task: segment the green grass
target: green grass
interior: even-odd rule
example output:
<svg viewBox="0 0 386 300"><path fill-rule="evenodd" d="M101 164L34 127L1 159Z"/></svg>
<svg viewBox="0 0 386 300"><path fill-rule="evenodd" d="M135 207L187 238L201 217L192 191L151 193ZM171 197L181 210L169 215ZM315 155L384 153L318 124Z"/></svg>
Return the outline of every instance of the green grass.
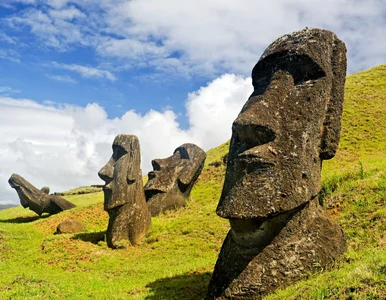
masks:
<svg viewBox="0 0 386 300"><path fill-rule="evenodd" d="M207 161L186 207L152 219L152 230L141 246L114 250L109 249L103 239L103 233L107 226L108 216L103 210L103 192L81 194L89 188L78 189L65 193L65 198L77 205L76 209L51 216L37 217L33 212L17 207L0 211L0 299L202 299L205 295L214 265L224 238L229 228L228 222L216 216L215 211L221 191L225 170L223 159L228 150L229 142L207 152ZM342 225L348 237L348 251L334 268L310 275L308 279L270 295L266 299L386 299L386 82L386 65L349 76L347 80L341 143L336 157L323 165L321 200L328 214ZM69 218L78 219L85 224L87 231L81 234L53 235L59 222Z"/></svg>

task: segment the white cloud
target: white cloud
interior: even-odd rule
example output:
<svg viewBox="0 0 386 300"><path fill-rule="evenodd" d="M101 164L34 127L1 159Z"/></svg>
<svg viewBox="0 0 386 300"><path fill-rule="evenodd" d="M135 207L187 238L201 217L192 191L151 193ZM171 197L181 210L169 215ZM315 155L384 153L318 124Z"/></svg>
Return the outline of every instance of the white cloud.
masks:
<svg viewBox="0 0 386 300"><path fill-rule="evenodd" d="M67 75L54 75L46 74L47 77L52 79L56 81L68 83L72 83L72 84L76 83L76 79L75 81L74 79Z"/></svg>
<svg viewBox="0 0 386 300"><path fill-rule="evenodd" d="M85 107L66 105L57 106L48 102L44 105L28 99L15 99L7 97L0 97L0 108L2 115L0 122L0 202L18 202L17 194L9 187L7 180L12 173L18 173L38 187L46 185L54 192L89 184L102 183L97 176L97 172L111 156L111 145L115 136L120 133L136 134L140 139L142 159L142 168L144 172L151 170L151 159L170 156L175 148L184 143L189 142L195 143L206 150L218 145L230 138L231 132L231 124L252 91L250 78L245 79L231 74L226 74L187 96L187 117L191 128L184 130L180 128L176 115L171 109L160 112L152 110L143 115L137 113L133 110L128 111L120 118L108 119L106 111L96 103L89 104Z"/></svg>
<svg viewBox="0 0 386 300"><path fill-rule="evenodd" d="M62 10L55 9L48 11L49 15L54 19L59 20L57 19L66 20L71 20L77 18L84 18L87 16L86 15L74 7L72 6L69 7L65 9L60 9Z"/></svg>
<svg viewBox="0 0 386 300"><path fill-rule="evenodd" d="M328 0L260 1L248 0L236 1L200 0L193 1L159 0L42 0L30 2L36 4L29 9L15 14L7 20L14 27L25 25L48 46L64 51L80 46L88 46L116 68L128 67L135 68L151 66L155 72L179 76L183 73L190 75L204 74L208 76L219 75L226 72L248 75L267 45L283 34L307 27L317 27L329 29L337 33L339 37L347 43L349 60L349 71L354 72L386 61L386 18L386 6L383 1ZM170 59L178 60L180 63L170 63ZM181 72L181 65L187 70Z"/></svg>
<svg viewBox="0 0 386 300"><path fill-rule="evenodd" d="M224 137L230 137L231 131L231 124L241 109L241 104L245 103L253 91L252 87L251 78L244 78L236 76L233 74L225 74L211 82L207 87L202 87L197 91L189 94L187 104L186 104L190 127L188 134L197 140L202 141L213 141L211 147L225 141Z"/></svg>
<svg viewBox="0 0 386 300"><path fill-rule="evenodd" d="M149 41L142 41L130 38L124 39L115 39L111 38L104 41L97 47L97 51L101 54L116 57L126 58L130 58L138 60L142 60L154 58L167 56L167 51L164 47L157 45L153 42Z"/></svg>
<svg viewBox="0 0 386 300"><path fill-rule="evenodd" d="M0 86L0 94L3 95L7 96L11 94L20 93L20 90L17 90L7 86Z"/></svg>
<svg viewBox="0 0 386 300"><path fill-rule="evenodd" d="M102 70L97 68L85 66L74 64L65 64L54 62L53 61L52 66L56 68L63 69L75 72L81 75L82 77L87 78L105 78L110 80L111 81L115 81L116 77L110 72L106 70Z"/></svg>
<svg viewBox="0 0 386 300"><path fill-rule="evenodd" d="M0 59L2 59L10 61L17 63L20 63L19 54L15 51L11 49L1 49L0 47Z"/></svg>
<svg viewBox="0 0 386 300"><path fill-rule="evenodd" d="M14 45L16 45L17 41L17 38L9 36L3 32L0 32L0 40L5 41L7 43Z"/></svg>
<svg viewBox="0 0 386 300"><path fill-rule="evenodd" d="M85 46L90 44L89 34L86 32L90 29L89 25L82 27L84 23L85 15L77 9L73 7L69 7L65 9L47 9L29 8L14 14L6 19L8 25L15 29L19 29L25 26L29 27L31 32L41 39L44 43L44 45L54 48L58 51L65 51L71 49L72 46Z"/></svg>

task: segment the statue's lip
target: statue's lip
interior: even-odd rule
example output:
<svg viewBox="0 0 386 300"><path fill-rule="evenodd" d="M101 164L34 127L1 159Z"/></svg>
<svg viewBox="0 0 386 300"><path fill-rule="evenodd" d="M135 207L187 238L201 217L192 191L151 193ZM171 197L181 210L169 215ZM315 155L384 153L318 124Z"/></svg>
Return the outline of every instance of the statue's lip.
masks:
<svg viewBox="0 0 386 300"><path fill-rule="evenodd" d="M104 190L102 191L112 191L112 188L107 185L104 185L102 189Z"/></svg>

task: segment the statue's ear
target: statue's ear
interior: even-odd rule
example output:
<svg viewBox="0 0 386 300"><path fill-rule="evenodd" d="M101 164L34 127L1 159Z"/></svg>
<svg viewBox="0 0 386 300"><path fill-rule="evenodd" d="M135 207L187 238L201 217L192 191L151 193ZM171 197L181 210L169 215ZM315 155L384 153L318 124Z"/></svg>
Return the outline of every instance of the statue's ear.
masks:
<svg viewBox="0 0 386 300"><path fill-rule="evenodd" d="M346 48L344 43L337 38L334 42L331 60L332 70L332 82L331 95L328 103L326 109L325 119L323 123L323 131L320 149L320 159L325 160L330 159L335 156L339 144L341 124L340 125L343 107L344 95L344 87L346 76L347 61L346 60Z"/></svg>
<svg viewBox="0 0 386 300"><path fill-rule="evenodd" d="M129 150L128 155L129 159L129 163L127 173L127 181L128 183L132 183L140 177L140 171L141 173L140 164L141 161L140 156L140 150L138 138L130 140L131 144L128 148Z"/></svg>

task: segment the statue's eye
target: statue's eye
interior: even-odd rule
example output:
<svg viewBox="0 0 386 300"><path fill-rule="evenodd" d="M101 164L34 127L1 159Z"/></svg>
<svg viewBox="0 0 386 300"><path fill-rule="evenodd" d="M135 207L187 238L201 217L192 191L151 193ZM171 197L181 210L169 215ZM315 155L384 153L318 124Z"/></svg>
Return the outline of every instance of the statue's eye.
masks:
<svg viewBox="0 0 386 300"><path fill-rule="evenodd" d="M291 74L294 80L294 84L297 85L310 80L316 80L326 76L326 74L322 67L311 57L307 55L289 51L284 51L269 55L265 58L257 63L252 72L253 84L255 88L254 94L263 94L275 73L279 71L286 71Z"/></svg>
<svg viewBox="0 0 386 300"><path fill-rule="evenodd" d="M175 155L179 157L181 159L190 159L189 154L185 148L180 147L176 149L173 155Z"/></svg>
<svg viewBox="0 0 386 300"><path fill-rule="evenodd" d="M122 147L118 145L114 145L113 148L113 159L116 161L120 159L122 157L127 154L127 151Z"/></svg>

